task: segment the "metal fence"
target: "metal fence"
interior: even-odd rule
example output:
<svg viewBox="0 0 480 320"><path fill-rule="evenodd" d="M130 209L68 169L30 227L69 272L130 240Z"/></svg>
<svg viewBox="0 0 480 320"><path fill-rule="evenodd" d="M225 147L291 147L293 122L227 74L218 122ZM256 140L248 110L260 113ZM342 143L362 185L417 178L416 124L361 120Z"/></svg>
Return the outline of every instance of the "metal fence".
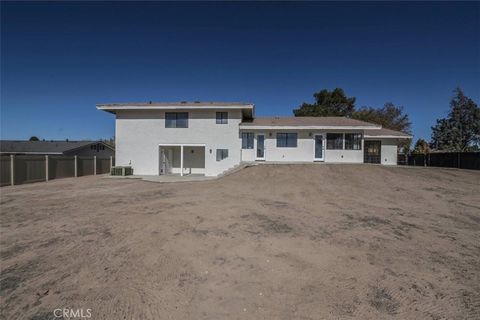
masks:
<svg viewBox="0 0 480 320"><path fill-rule="evenodd" d="M420 166L443 167L466 169L480 170L480 152L443 152L441 153L417 154L411 154L406 157L406 164L410 166Z"/></svg>
<svg viewBox="0 0 480 320"><path fill-rule="evenodd" d="M73 177L109 173L110 167L114 165L114 157L106 158L69 156L25 155L16 155L14 156L0 156L0 186L14 185L23 184L69 177Z"/></svg>

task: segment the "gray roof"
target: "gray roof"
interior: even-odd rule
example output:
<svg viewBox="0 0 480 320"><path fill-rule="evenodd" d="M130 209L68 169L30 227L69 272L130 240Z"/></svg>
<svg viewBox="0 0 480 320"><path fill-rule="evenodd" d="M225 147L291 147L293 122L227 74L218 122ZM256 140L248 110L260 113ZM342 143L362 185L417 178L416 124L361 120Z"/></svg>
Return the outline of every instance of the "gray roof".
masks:
<svg viewBox="0 0 480 320"><path fill-rule="evenodd" d="M408 138L412 138L412 136L406 133L398 131L385 128L383 128L379 130L365 130L364 134L366 135L364 136L379 137L383 136L386 137L391 137Z"/></svg>
<svg viewBox="0 0 480 320"><path fill-rule="evenodd" d="M54 154L61 154L67 151L92 144L93 143L97 143L100 141L32 141L0 140L0 153L31 153Z"/></svg>
<svg viewBox="0 0 480 320"><path fill-rule="evenodd" d="M379 125L358 120L344 117L263 117L252 119L254 120L250 122L242 122L241 125L244 126L307 126L330 127L364 127L381 128Z"/></svg>
<svg viewBox="0 0 480 320"><path fill-rule="evenodd" d="M203 107L214 106L254 106L250 103L238 102L208 102L194 101L192 102L182 101L180 102L143 102L117 103L97 104L97 107L111 107L134 106L151 106L155 107L156 106L160 107L185 106L199 106Z"/></svg>

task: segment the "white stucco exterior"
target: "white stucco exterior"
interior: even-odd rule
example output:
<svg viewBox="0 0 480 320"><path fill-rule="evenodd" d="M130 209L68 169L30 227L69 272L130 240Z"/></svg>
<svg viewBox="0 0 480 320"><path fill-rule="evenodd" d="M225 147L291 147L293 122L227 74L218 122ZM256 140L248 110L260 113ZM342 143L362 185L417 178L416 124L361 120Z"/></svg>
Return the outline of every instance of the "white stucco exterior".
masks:
<svg viewBox="0 0 480 320"><path fill-rule="evenodd" d="M230 110L228 124L216 124L216 110L189 110L188 128L165 128L165 110L143 110L139 111L129 110L116 112L116 165L123 166L133 166L135 174L144 175L158 175L160 167L159 154L161 145L184 144L185 165L189 165L189 157L191 149L188 144L203 144L205 149L204 170L194 170L194 173L203 173L208 176L215 176L231 168L240 163L240 157L241 141L239 135L238 127L241 120L241 110ZM228 158L216 162L216 149L229 149ZM175 147L173 173L179 173L179 149ZM187 166L184 172L191 173Z"/></svg>
<svg viewBox="0 0 480 320"><path fill-rule="evenodd" d="M315 119L296 119L288 118L284 121L287 125L279 126L274 123L279 118L273 118L272 126L264 118L257 127L253 121L254 115L254 105L214 104L191 104L179 103L172 105L163 103L151 105L147 104L133 105L101 105L96 108L116 114L116 166L132 166L136 175L155 175L172 173L191 174L204 174L208 176L216 176L244 162L260 161L265 162L297 162L362 163L371 157L366 157L365 141L376 141L374 145L379 146L380 154L375 153L376 162L386 165L397 165L397 146L399 138L406 138L405 134L386 129L380 132L381 126L344 118L324 118L319 121ZM169 128L166 124L166 112L188 112L188 128ZM277 133L297 133L296 147L277 147ZM345 133L361 134L360 150L346 150L345 141ZM327 133L342 134L342 149L334 149L327 147ZM250 133L254 135L253 148L242 148L242 133ZM315 136L323 137L323 150L321 158L315 158ZM258 135L264 135L264 157L259 158L257 154ZM217 112L228 112L228 123L219 124L216 120ZM218 149L228 150L228 156L223 159L217 159ZM168 161L168 171L164 168Z"/></svg>

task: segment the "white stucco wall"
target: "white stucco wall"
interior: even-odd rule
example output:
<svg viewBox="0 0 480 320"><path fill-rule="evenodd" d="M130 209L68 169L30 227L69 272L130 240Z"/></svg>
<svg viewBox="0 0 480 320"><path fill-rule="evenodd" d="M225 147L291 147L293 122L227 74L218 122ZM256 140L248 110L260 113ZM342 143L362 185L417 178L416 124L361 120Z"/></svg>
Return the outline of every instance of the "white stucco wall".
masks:
<svg viewBox="0 0 480 320"><path fill-rule="evenodd" d="M398 145L398 140L396 139L381 139L382 144L381 145L381 164L388 165L397 165L398 155L397 156L398 150L397 151Z"/></svg>
<svg viewBox="0 0 480 320"><path fill-rule="evenodd" d="M381 141L381 164L384 165L397 165L398 157L398 139L394 138L365 138L365 140L370 141L372 140L377 141Z"/></svg>
<svg viewBox="0 0 480 320"><path fill-rule="evenodd" d="M132 165L135 174L144 175L159 175L159 144L205 144L205 176L215 176L240 163L241 140L239 134L239 124L241 120L241 110L228 110L229 114L228 124L216 124L216 112L225 110L197 110L189 111L189 128L165 128L165 110L149 110L133 111L118 111L116 118L116 165ZM229 157L221 161L216 161L216 149L229 149Z"/></svg>
<svg viewBox="0 0 480 320"><path fill-rule="evenodd" d="M302 162L314 162L314 149L315 143L314 136L317 134L324 134L324 140L323 144L324 150L324 162L331 162L358 163L363 163L363 140L362 143L362 150L326 150L326 131L310 130L265 130L261 131L257 130L241 130L244 132L255 132L256 134L260 132L265 133L266 138L265 145L265 161L270 161L277 162L281 161ZM276 143L276 134L279 132L296 132L298 139L296 148L277 148ZM242 149L242 161L255 161L256 143L256 138L254 144L254 149ZM330 133L357 132L362 131L343 131L329 130Z"/></svg>

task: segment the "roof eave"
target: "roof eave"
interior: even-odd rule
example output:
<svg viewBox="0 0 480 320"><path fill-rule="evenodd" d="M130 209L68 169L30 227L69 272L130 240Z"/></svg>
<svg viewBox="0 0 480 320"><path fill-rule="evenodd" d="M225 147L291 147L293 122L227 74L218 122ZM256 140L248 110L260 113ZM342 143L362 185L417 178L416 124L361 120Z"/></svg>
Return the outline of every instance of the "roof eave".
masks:
<svg viewBox="0 0 480 320"><path fill-rule="evenodd" d="M390 138L407 139L412 139L413 137L413 136L395 135L364 135L364 138Z"/></svg>
<svg viewBox="0 0 480 320"><path fill-rule="evenodd" d="M240 124L240 129L252 129L271 130L275 129L292 130L377 130L381 129L381 126L299 126L301 125L295 126L285 126L273 125L269 126L261 125L244 125Z"/></svg>
<svg viewBox="0 0 480 320"><path fill-rule="evenodd" d="M115 106L101 105L97 105L96 108L103 111L114 113L117 111L130 110L192 110L216 110L220 109L227 110L254 110L254 105L211 105L213 106L205 105L199 105L201 106L193 105L189 105L181 106L175 105L167 106L156 106L154 105L150 106L146 105L138 106L133 105L123 106Z"/></svg>

